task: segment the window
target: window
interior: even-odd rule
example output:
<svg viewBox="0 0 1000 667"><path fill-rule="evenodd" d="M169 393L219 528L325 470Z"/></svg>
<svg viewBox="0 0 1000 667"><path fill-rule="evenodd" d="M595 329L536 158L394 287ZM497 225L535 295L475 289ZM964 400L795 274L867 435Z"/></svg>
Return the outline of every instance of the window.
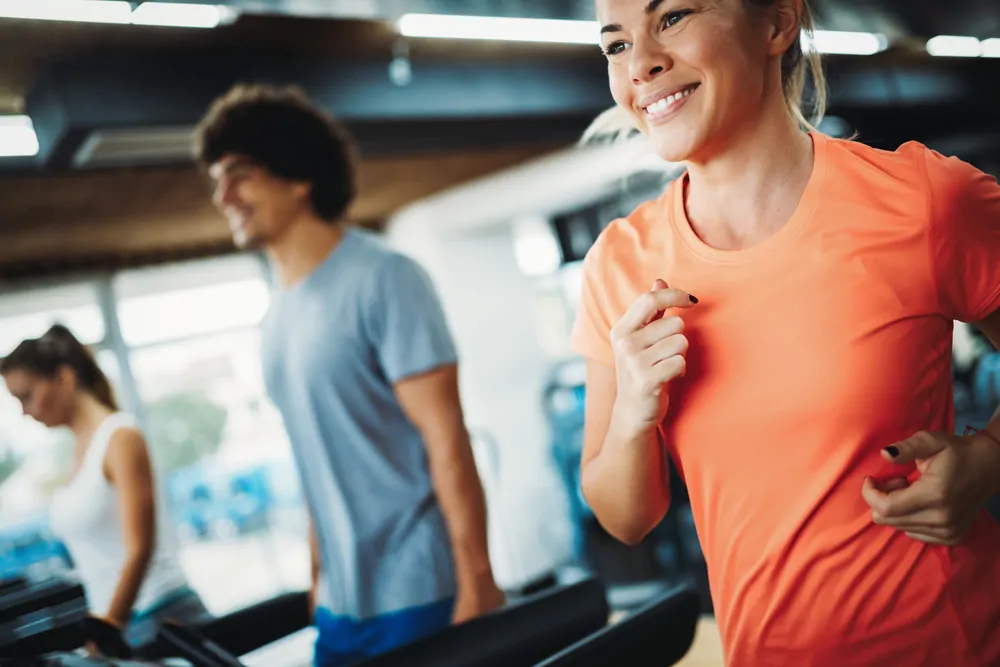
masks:
<svg viewBox="0 0 1000 667"><path fill-rule="evenodd" d="M271 300L263 263L253 256L238 256L120 273L115 278L0 295L0 357L10 352L22 339L42 335L55 321L64 324L85 344L91 346L124 409L136 411L148 441L169 516L179 535L181 564L193 586L214 614L227 613L289 590L303 590L309 585L308 518L281 416L266 398L261 371L259 323ZM20 404L0 385L0 578L25 573L38 577L71 567L70 556L48 528L48 508L53 490L63 483L72 463L73 438L66 429L48 429L22 414Z"/></svg>
<svg viewBox="0 0 1000 667"><path fill-rule="evenodd" d="M167 267L123 273L114 280L118 315L123 338L127 346L135 347L244 327L256 327L269 305L269 290L260 263L250 257L240 256L192 263L177 267Z"/></svg>
<svg viewBox="0 0 1000 667"><path fill-rule="evenodd" d="M260 264L243 257L124 274L116 280L118 317L145 417L147 436L181 543L181 561L188 578L213 613L226 613L289 590L302 590L310 584L306 516L288 441L279 415L267 400L261 371L259 323L269 304L269 290Z"/></svg>
<svg viewBox="0 0 1000 667"><path fill-rule="evenodd" d="M201 335L227 329L254 326L258 324L267 307L269 297L267 285L261 280L246 279L213 285L183 289L165 293L145 295L122 299L118 306L124 340L128 346L142 346L160 341Z"/></svg>
<svg viewBox="0 0 1000 667"><path fill-rule="evenodd" d="M0 356L6 356L21 340L41 336L53 323L65 324L85 345L99 344L105 337L104 321L98 302L96 290L93 285L78 285L76 286L39 289L0 296Z"/></svg>

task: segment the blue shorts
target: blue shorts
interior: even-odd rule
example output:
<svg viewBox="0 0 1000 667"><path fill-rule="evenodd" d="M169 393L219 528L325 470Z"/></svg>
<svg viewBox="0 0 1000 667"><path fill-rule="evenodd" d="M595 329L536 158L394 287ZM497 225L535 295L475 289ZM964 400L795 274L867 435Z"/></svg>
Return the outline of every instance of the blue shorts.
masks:
<svg viewBox="0 0 1000 667"><path fill-rule="evenodd" d="M318 632L315 650L315 667L347 667L445 629L450 626L455 600L451 598L427 605L385 614L360 621L349 617L337 616L325 608L318 608L315 620Z"/></svg>

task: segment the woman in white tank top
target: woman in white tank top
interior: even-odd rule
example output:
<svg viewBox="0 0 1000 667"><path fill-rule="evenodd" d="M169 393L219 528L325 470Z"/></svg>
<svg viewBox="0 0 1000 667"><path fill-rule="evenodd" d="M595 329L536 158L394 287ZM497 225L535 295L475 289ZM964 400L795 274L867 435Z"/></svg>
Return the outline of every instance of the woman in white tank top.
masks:
<svg viewBox="0 0 1000 667"><path fill-rule="evenodd" d="M65 544L86 592L91 613L119 627L134 647L153 640L159 620L169 618L192 624L209 618L198 596L189 587L178 563L174 536L160 500L147 445L132 416L119 412L109 382L88 350L64 326L56 325L40 338L23 341L0 365L0 372L11 394L20 400L25 413L48 427L69 427L76 439L73 470L68 483L55 492L51 507L52 530Z"/></svg>

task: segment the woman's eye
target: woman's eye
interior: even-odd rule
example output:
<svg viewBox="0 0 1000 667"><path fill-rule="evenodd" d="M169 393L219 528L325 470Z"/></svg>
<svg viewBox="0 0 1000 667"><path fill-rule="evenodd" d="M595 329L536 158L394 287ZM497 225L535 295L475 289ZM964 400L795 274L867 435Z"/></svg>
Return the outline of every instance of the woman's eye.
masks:
<svg viewBox="0 0 1000 667"><path fill-rule="evenodd" d="M692 12L689 10L680 10L668 12L664 15L662 22L663 28L671 27L675 25Z"/></svg>
<svg viewBox="0 0 1000 667"><path fill-rule="evenodd" d="M618 41L609 45L603 49L605 55L608 56L615 55L620 53L624 50L626 46L625 42Z"/></svg>

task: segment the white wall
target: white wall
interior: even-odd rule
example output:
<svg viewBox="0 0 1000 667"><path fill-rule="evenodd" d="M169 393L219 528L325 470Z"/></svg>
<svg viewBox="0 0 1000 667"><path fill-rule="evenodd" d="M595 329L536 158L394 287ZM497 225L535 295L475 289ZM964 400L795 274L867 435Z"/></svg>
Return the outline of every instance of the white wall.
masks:
<svg viewBox="0 0 1000 667"><path fill-rule="evenodd" d="M538 284L519 270L515 253L514 222L527 216L544 216L593 202L620 187L622 177L642 169L667 168L639 148L616 146L565 151L470 183L412 205L391 220L386 233L389 242L417 260L428 270L441 296L459 350L463 402L470 428L486 430L499 445L499 464L494 476L484 464L490 514L491 553L499 582L505 587L520 584L547 572L570 556L571 532L566 495L550 458L549 436L540 401L545 376L559 355L539 337L539 308L546 308Z"/></svg>
<svg viewBox="0 0 1000 667"><path fill-rule="evenodd" d="M510 229L499 227L473 233L443 237L432 235L433 218L409 217L405 226L396 226L390 238L429 271L441 297L459 351L463 405L468 425L474 431L486 431L499 448L498 468L493 475L481 464L488 495L491 551L498 580L504 586L516 586L546 572L569 556L570 530L567 509L559 481L548 459L548 433L540 405L542 382L550 362L537 341L533 308L534 285L516 269Z"/></svg>

